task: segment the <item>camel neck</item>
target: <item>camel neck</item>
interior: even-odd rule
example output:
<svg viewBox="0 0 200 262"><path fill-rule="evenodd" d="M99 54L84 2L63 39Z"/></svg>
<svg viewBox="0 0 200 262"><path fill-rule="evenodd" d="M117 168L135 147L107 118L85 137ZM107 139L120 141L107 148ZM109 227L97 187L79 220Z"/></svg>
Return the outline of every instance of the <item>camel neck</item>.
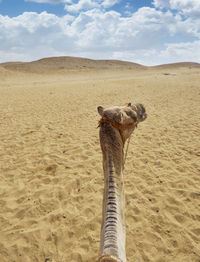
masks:
<svg viewBox="0 0 200 262"><path fill-rule="evenodd" d="M102 256L106 255L112 257L114 261L118 262L119 261L126 262L125 245L125 229L124 212L125 204L123 176L122 170L123 168L123 143L120 139L120 135L111 127L106 126L110 129L105 131L105 126L100 129L100 137L103 156L104 180L104 185L103 208L102 214L101 237L101 244L100 251ZM113 144L113 137L115 142ZM103 259L100 261L104 261Z"/></svg>

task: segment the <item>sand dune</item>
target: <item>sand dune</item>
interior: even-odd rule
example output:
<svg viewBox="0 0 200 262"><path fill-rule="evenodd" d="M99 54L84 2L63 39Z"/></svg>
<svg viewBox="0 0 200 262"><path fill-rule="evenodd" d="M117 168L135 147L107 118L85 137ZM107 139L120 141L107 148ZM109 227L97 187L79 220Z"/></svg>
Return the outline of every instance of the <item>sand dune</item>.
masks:
<svg viewBox="0 0 200 262"><path fill-rule="evenodd" d="M10 70L25 72L37 73L62 72L65 70L75 70L80 69L84 70L93 69L138 69L145 68L144 66L134 63L115 60L95 60L82 58L68 57L53 57L51 58L44 58L36 61L30 62L16 62L4 63L0 64L3 68Z"/></svg>
<svg viewBox="0 0 200 262"><path fill-rule="evenodd" d="M76 66L67 64L64 59L53 58L30 63L0 64L0 201L1 205L0 214L0 246L1 262L93 262L97 260L99 247L103 182L102 160L99 142L97 124L99 117L96 110L97 106L120 105L130 101L144 103L149 118L136 129L132 138L124 172L126 197L127 249L127 262L200 262L200 142L199 138L200 122L200 91L199 87L200 69L195 66L166 66L158 68L147 68L137 65L122 65L115 61L101 62L101 66L92 64L84 69L82 67L86 62L81 59ZM59 68L62 63L64 68L61 74Z"/></svg>
<svg viewBox="0 0 200 262"><path fill-rule="evenodd" d="M36 61L30 62L16 62L0 63L0 70L4 69L5 70L13 71L17 72L42 73L40 74L47 73L45 74L52 73L65 72L66 70L70 71L84 70L82 71L91 70L98 70L102 69L111 70L123 70L127 69L131 70L162 69L193 68L200 68L200 63L188 62L176 63L154 66L148 67L136 63L124 61L116 60L95 60L83 58L71 57L56 57L44 58Z"/></svg>
<svg viewBox="0 0 200 262"><path fill-rule="evenodd" d="M151 67L151 68L162 69L170 69L185 68L190 68L188 69L196 68L200 68L200 64L199 63L189 62L181 62L179 63L175 63L160 65Z"/></svg>

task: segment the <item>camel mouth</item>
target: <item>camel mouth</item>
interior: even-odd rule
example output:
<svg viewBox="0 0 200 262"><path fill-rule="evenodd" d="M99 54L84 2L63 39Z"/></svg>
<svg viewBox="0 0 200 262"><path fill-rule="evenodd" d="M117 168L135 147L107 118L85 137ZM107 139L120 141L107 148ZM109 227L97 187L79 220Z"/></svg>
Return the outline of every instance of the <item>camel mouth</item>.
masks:
<svg viewBox="0 0 200 262"><path fill-rule="evenodd" d="M143 122L147 117L148 116L147 113L144 113L143 115L138 118L138 122Z"/></svg>
<svg viewBox="0 0 200 262"><path fill-rule="evenodd" d="M137 119L138 123L143 121L147 118L147 114L145 108L142 104L137 103L132 105L132 109L137 113Z"/></svg>

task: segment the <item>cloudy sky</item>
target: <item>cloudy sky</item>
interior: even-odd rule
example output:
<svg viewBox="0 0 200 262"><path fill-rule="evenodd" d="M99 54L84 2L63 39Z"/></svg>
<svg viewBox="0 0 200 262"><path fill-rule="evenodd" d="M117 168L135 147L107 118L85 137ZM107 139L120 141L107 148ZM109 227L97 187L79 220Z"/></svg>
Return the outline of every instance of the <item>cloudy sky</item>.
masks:
<svg viewBox="0 0 200 262"><path fill-rule="evenodd" d="M9 61L32 61L43 57L58 56L71 56L84 57L96 59L114 59L127 60L146 65L152 65L185 61L200 62L200 0L0 0L0 62Z"/></svg>

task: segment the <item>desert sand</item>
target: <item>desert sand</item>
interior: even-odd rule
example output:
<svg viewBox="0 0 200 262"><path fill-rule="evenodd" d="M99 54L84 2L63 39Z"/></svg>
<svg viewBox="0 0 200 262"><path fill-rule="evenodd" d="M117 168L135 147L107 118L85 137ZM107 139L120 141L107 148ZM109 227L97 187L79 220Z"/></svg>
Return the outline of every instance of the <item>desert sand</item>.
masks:
<svg viewBox="0 0 200 262"><path fill-rule="evenodd" d="M10 63L0 64L0 240L0 262L93 262L97 260L99 251L102 199L103 195L103 178L102 159L97 128L99 117L96 109L99 104L105 107L113 105L122 105L128 102L139 102L145 105L149 118L138 126L131 138L124 174L125 181L127 238L127 262L200 262L200 92L200 64L185 63L148 68L139 65L114 61L96 61L68 58L46 59L31 63Z"/></svg>

